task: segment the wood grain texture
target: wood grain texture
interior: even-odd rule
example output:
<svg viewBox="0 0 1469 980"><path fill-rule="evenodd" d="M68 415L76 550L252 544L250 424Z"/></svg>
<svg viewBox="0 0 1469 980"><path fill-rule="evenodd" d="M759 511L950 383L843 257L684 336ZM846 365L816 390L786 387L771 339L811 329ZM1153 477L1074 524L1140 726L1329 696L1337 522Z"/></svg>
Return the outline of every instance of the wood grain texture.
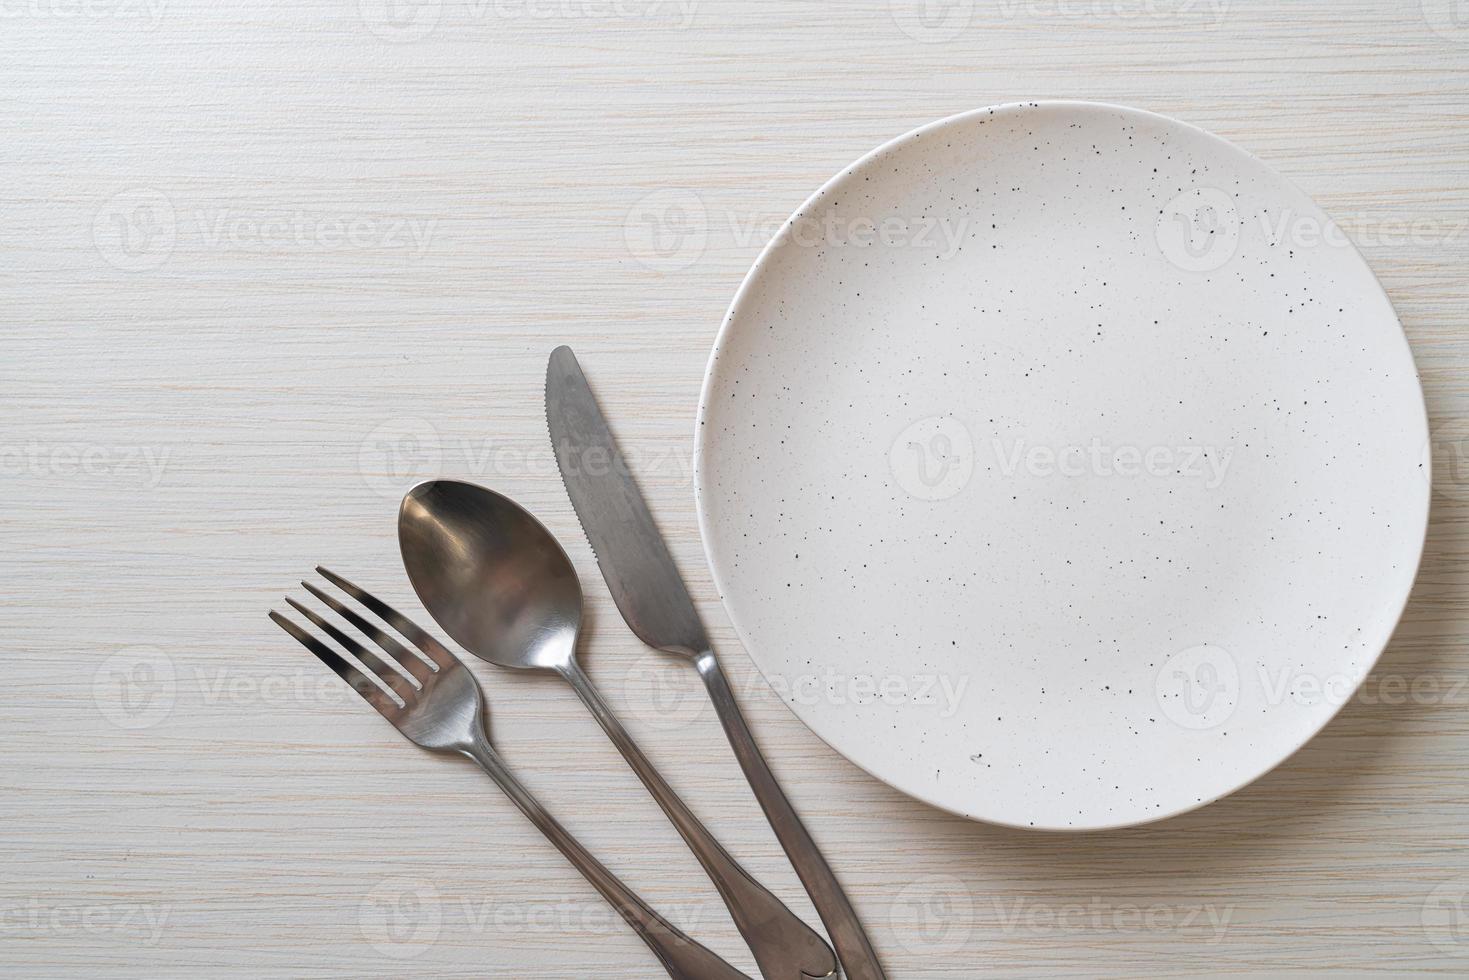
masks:
<svg viewBox="0 0 1469 980"><path fill-rule="evenodd" d="M740 777L694 678L655 659L620 624L555 474L539 405L545 354L571 342L611 413L770 759L843 878L896 978L1469 971L1469 853L1463 761L1469 753L1469 467L1469 271L1469 11L1451 1L891 0L655 3L549 0L209 4L203 0L15 0L0 4L0 364L4 701L0 711L0 967L13 976L656 976L652 958L482 776L410 748L265 620L264 611L321 561L420 615L397 561L392 518L400 489L435 472L487 482L527 504L564 540L588 587L587 664L672 781L740 859L804 915L809 905ZM1102 99L1170 113L1241 143L1301 184L1355 236L1393 298L1416 352L1435 428L1436 490L1427 555L1406 617L1367 690L1289 763L1227 800L1150 828L1083 836L1039 836L969 823L910 801L853 768L812 736L762 683L728 627L701 555L689 477L693 419L704 363L727 302L770 231L823 180L869 148L918 124L977 105L1050 97ZM556 682L479 667L503 753L565 823L668 915L747 971L754 966L699 868L582 709Z"/></svg>

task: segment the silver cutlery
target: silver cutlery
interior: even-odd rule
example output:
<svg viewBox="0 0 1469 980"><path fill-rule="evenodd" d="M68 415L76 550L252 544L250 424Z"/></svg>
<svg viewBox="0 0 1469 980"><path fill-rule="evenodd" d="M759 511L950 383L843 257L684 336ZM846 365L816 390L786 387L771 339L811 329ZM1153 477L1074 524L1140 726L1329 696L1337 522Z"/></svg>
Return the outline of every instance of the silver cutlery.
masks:
<svg viewBox="0 0 1469 980"><path fill-rule="evenodd" d="M511 500L482 487L441 479L416 486L404 497L399 516L399 543L408 576L428 612L453 639L474 655L502 667L539 669L555 673L569 683L669 817L716 886L766 980L800 980L801 976L826 977L835 971L836 961L825 941L744 870L713 837L646 758L579 665L576 654L583 598L575 569L555 538L530 514Z"/></svg>
<svg viewBox="0 0 1469 980"><path fill-rule="evenodd" d="M627 467L571 348L561 345L549 357L545 395L548 424L555 454L568 492L616 605L633 632L651 647L688 659L703 679L729 741L764 812L828 930L848 980L882 980L885 975L862 925L834 874L779 785L754 740L718 662L685 585L641 493Z"/></svg>
<svg viewBox="0 0 1469 980"><path fill-rule="evenodd" d="M362 645L321 615L289 597L287 603L340 646L338 650L275 610L268 616L327 665L411 741L430 751L463 755L475 762L623 917L676 980L746 980L750 979L658 915L564 829L511 773L489 742L480 688L468 669L436 639L380 600L323 567L316 570L415 646L422 656L410 651L384 630L335 597L306 581L301 585L336 614L378 646L380 654ZM355 659L355 663L342 656L343 649Z"/></svg>

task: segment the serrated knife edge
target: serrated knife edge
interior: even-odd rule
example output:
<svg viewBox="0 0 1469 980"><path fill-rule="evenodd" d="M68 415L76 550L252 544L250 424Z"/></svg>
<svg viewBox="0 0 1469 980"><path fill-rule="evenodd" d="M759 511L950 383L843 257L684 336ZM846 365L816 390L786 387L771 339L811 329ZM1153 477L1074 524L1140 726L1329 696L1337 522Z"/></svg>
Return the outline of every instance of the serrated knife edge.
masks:
<svg viewBox="0 0 1469 980"><path fill-rule="evenodd" d="M545 395L546 423L562 480L612 597L629 626L646 643L660 649L696 655L709 649L707 637L685 584L572 350L564 345L554 349L548 361Z"/></svg>

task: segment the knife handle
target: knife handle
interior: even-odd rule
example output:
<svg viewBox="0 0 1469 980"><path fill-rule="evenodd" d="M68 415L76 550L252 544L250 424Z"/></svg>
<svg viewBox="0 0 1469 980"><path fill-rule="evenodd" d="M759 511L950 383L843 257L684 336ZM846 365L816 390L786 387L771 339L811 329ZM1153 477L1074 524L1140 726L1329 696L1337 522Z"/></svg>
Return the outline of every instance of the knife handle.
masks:
<svg viewBox="0 0 1469 980"><path fill-rule="evenodd" d="M711 650L696 656L695 665L700 672L731 746L769 822L828 931L847 980L887 980L874 949L839 882L775 778L752 735L725 676Z"/></svg>

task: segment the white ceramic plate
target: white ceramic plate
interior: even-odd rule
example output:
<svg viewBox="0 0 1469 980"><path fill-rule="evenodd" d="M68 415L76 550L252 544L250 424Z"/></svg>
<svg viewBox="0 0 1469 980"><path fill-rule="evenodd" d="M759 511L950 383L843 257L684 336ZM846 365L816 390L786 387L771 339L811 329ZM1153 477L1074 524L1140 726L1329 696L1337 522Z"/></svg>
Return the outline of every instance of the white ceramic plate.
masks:
<svg viewBox="0 0 1469 980"><path fill-rule="evenodd" d="M699 418L696 483L703 539L727 610L753 659L806 725L856 764L908 794L971 818L1024 827L1091 830L1156 820L1210 802L1265 773L1312 737L1351 695L1387 642L1409 594L1424 539L1429 492L1427 421L1411 355L1389 301L1361 257L1303 192L1238 147L1177 121L1124 107L1069 102L1003 106L944 119L881 147L827 183L765 249L734 300L708 368Z"/></svg>

